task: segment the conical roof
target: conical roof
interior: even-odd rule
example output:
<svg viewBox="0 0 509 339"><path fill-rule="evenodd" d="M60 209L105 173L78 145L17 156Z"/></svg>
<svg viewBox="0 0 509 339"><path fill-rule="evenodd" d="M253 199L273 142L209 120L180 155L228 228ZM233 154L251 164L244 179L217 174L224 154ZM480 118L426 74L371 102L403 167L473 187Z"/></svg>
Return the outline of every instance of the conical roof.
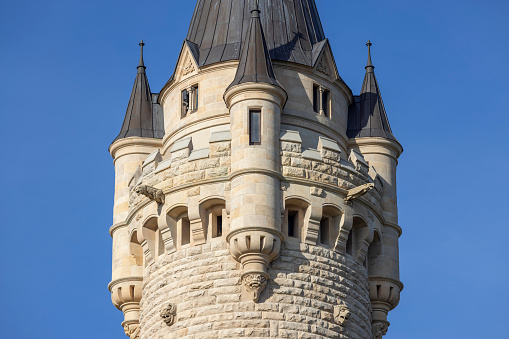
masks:
<svg viewBox="0 0 509 339"><path fill-rule="evenodd" d="M243 42L250 25L251 13L254 0L198 0L189 29L187 40L197 45L197 51L199 55L195 55L200 67L218 62L240 59ZM271 59L292 62L312 66L312 56L313 46L325 39L323 30L314 0L258 0L260 9L263 14L261 24L265 33L266 42Z"/></svg>
<svg viewBox="0 0 509 339"><path fill-rule="evenodd" d="M389 139L397 141L392 132L382 98L378 83L374 71L374 67L371 60L370 48L372 44L368 40L368 62L366 68L366 72L360 96L355 96L355 103L350 106L349 110L348 129L347 134L349 138L378 137Z"/></svg>
<svg viewBox="0 0 509 339"><path fill-rule="evenodd" d="M262 26L261 27L260 11L255 3L251 13L251 18L244 44L242 48L240 60L234 81L230 84L229 88L244 83L266 83L283 88L277 81L269 54Z"/></svg>
<svg viewBox="0 0 509 339"><path fill-rule="evenodd" d="M156 121L154 109L152 101L152 96L145 70L146 68L143 59L143 46L145 45L142 40L140 44L141 47L140 62L137 68L137 73L126 113L122 128L119 134L113 142L125 138L129 137L162 138L165 133L156 126L161 126Z"/></svg>

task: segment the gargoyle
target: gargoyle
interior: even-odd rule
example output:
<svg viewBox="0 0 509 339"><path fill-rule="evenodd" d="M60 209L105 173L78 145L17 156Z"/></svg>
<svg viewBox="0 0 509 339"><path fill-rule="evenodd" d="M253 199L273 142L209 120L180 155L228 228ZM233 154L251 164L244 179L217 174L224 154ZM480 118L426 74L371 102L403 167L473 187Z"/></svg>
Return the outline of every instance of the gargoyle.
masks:
<svg viewBox="0 0 509 339"><path fill-rule="evenodd" d="M345 326L347 322L350 317L351 313L346 306L336 306L334 309L334 318L339 325L341 326Z"/></svg>
<svg viewBox="0 0 509 339"><path fill-rule="evenodd" d="M147 197L151 200L155 201L163 205L165 201L165 197L163 191L150 186L145 185L141 185L137 187L136 187L135 191L137 194L141 194Z"/></svg>
<svg viewBox="0 0 509 339"><path fill-rule="evenodd" d="M362 196L375 187L376 186L372 183L367 183L369 184L362 185L349 190L345 199L345 203L352 203L353 200L358 198Z"/></svg>

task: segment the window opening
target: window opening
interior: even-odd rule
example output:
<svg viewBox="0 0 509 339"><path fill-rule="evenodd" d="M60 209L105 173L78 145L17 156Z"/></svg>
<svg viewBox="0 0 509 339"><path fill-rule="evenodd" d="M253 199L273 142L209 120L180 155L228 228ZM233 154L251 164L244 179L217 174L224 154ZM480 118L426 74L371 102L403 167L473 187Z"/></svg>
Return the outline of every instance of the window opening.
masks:
<svg viewBox="0 0 509 339"><path fill-rule="evenodd" d="M223 228L222 220L222 216L217 216L216 219L216 236L218 237L222 236Z"/></svg>
<svg viewBox="0 0 509 339"><path fill-rule="evenodd" d="M189 109L189 93L186 88L185 90L182 91L182 99L181 116L182 118L186 117Z"/></svg>
<svg viewBox="0 0 509 339"><path fill-rule="evenodd" d="M329 241L330 237L329 232L329 219L327 218L323 218L320 223L320 240L321 244L328 245L329 245Z"/></svg>
<svg viewBox="0 0 509 339"><path fill-rule="evenodd" d="M288 214L288 236L291 237L296 237L296 227L297 211L289 211Z"/></svg>
<svg viewBox="0 0 509 339"><path fill-rule="evenodd" d="M184 217L182 220L181 230L182 234L181 241L181 245L185 245L190 244L190 222L188 218Z"/></svg>
<svg viewBox="0 0 509 339"><path fill-rule="evenodd" d="M353 234L353 229L352 229L349 234L346 245L346 253L350 255L353 255L353 237L352 232Z"/></svg>
<svg viewBox="0 0 509 339"><path fill-rule="evenodd" d="M253 145L259 145L261 142L261 110L250 110L249 113L249 134L250 144Z"/></svg>
<svg viewBox="0 0 509 339"><path fill-rule="evenodd" d="M320 108L319 106L319 102L320 94L319 96L320 89L318 85L313 85L313 108L314 112L319 113Z"/></svg>
<svg viewBox="0 0 509 339"><path fill-rule="evenodd" d="M330 118L330 91L326 90L323 90L322 95L322 105L323 113L326 117Z"/></svg>

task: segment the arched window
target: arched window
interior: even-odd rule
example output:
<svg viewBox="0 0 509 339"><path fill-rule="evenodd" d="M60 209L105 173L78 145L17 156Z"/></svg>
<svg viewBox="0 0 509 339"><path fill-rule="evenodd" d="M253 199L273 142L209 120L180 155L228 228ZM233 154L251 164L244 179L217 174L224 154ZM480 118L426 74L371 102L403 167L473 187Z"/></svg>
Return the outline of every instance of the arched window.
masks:
<svg viewBox="0 0 509 339"><path fill-rule="evenodd" d="M353 217L353 225L347 240L346 253L350 255L360 264L362 264L367 268L367 262L366 257L367 253L368 245L367 239L369 235L369 231L368 227L366 223L362 218L358 217Z"/></svg>
<svg viewBox="0 0 509 339"><path fill-rule="evenodd" d="M331 248L335 246L335 242L339 234L339 227L343 213L337 206L328 204L323 206L322 217L320 224L319 235L319 243L326 246L331 247Z"/></svg>
<svg viewBox="0 0 509 339"><path fill-rule="evenodd" d="M379 273L375 271L378 267L376 264L377 259L380 254L381 254L382 250L382 244L381 239L379 234L376 230L375 232L373 242L369 245L368 252L367 265L369 276L375 276Z"/></svg>

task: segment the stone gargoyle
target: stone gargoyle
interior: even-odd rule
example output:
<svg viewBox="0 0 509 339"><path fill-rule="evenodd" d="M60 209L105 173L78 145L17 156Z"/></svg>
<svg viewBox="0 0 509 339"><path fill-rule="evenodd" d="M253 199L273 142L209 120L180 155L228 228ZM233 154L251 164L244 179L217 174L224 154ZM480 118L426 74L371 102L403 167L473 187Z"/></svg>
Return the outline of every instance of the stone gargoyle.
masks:
<svg viewBox="0 0 509 339"><path fill-rule="evenodd" d="M345 203L352 203L353 200L358 198L362 196L375 187L375 184L371 183L367 183L369 184L362 185L349 190L345 199Z"/></svg>
<svg viewBox="0 0 509 339"><path fill-rule="evenodd" d="M165 197L163 191L160 189L145 185L140 185L135 188L135 193L143 195L147 197L151 200L155 201L163 205L165 201Z"/></svg>

